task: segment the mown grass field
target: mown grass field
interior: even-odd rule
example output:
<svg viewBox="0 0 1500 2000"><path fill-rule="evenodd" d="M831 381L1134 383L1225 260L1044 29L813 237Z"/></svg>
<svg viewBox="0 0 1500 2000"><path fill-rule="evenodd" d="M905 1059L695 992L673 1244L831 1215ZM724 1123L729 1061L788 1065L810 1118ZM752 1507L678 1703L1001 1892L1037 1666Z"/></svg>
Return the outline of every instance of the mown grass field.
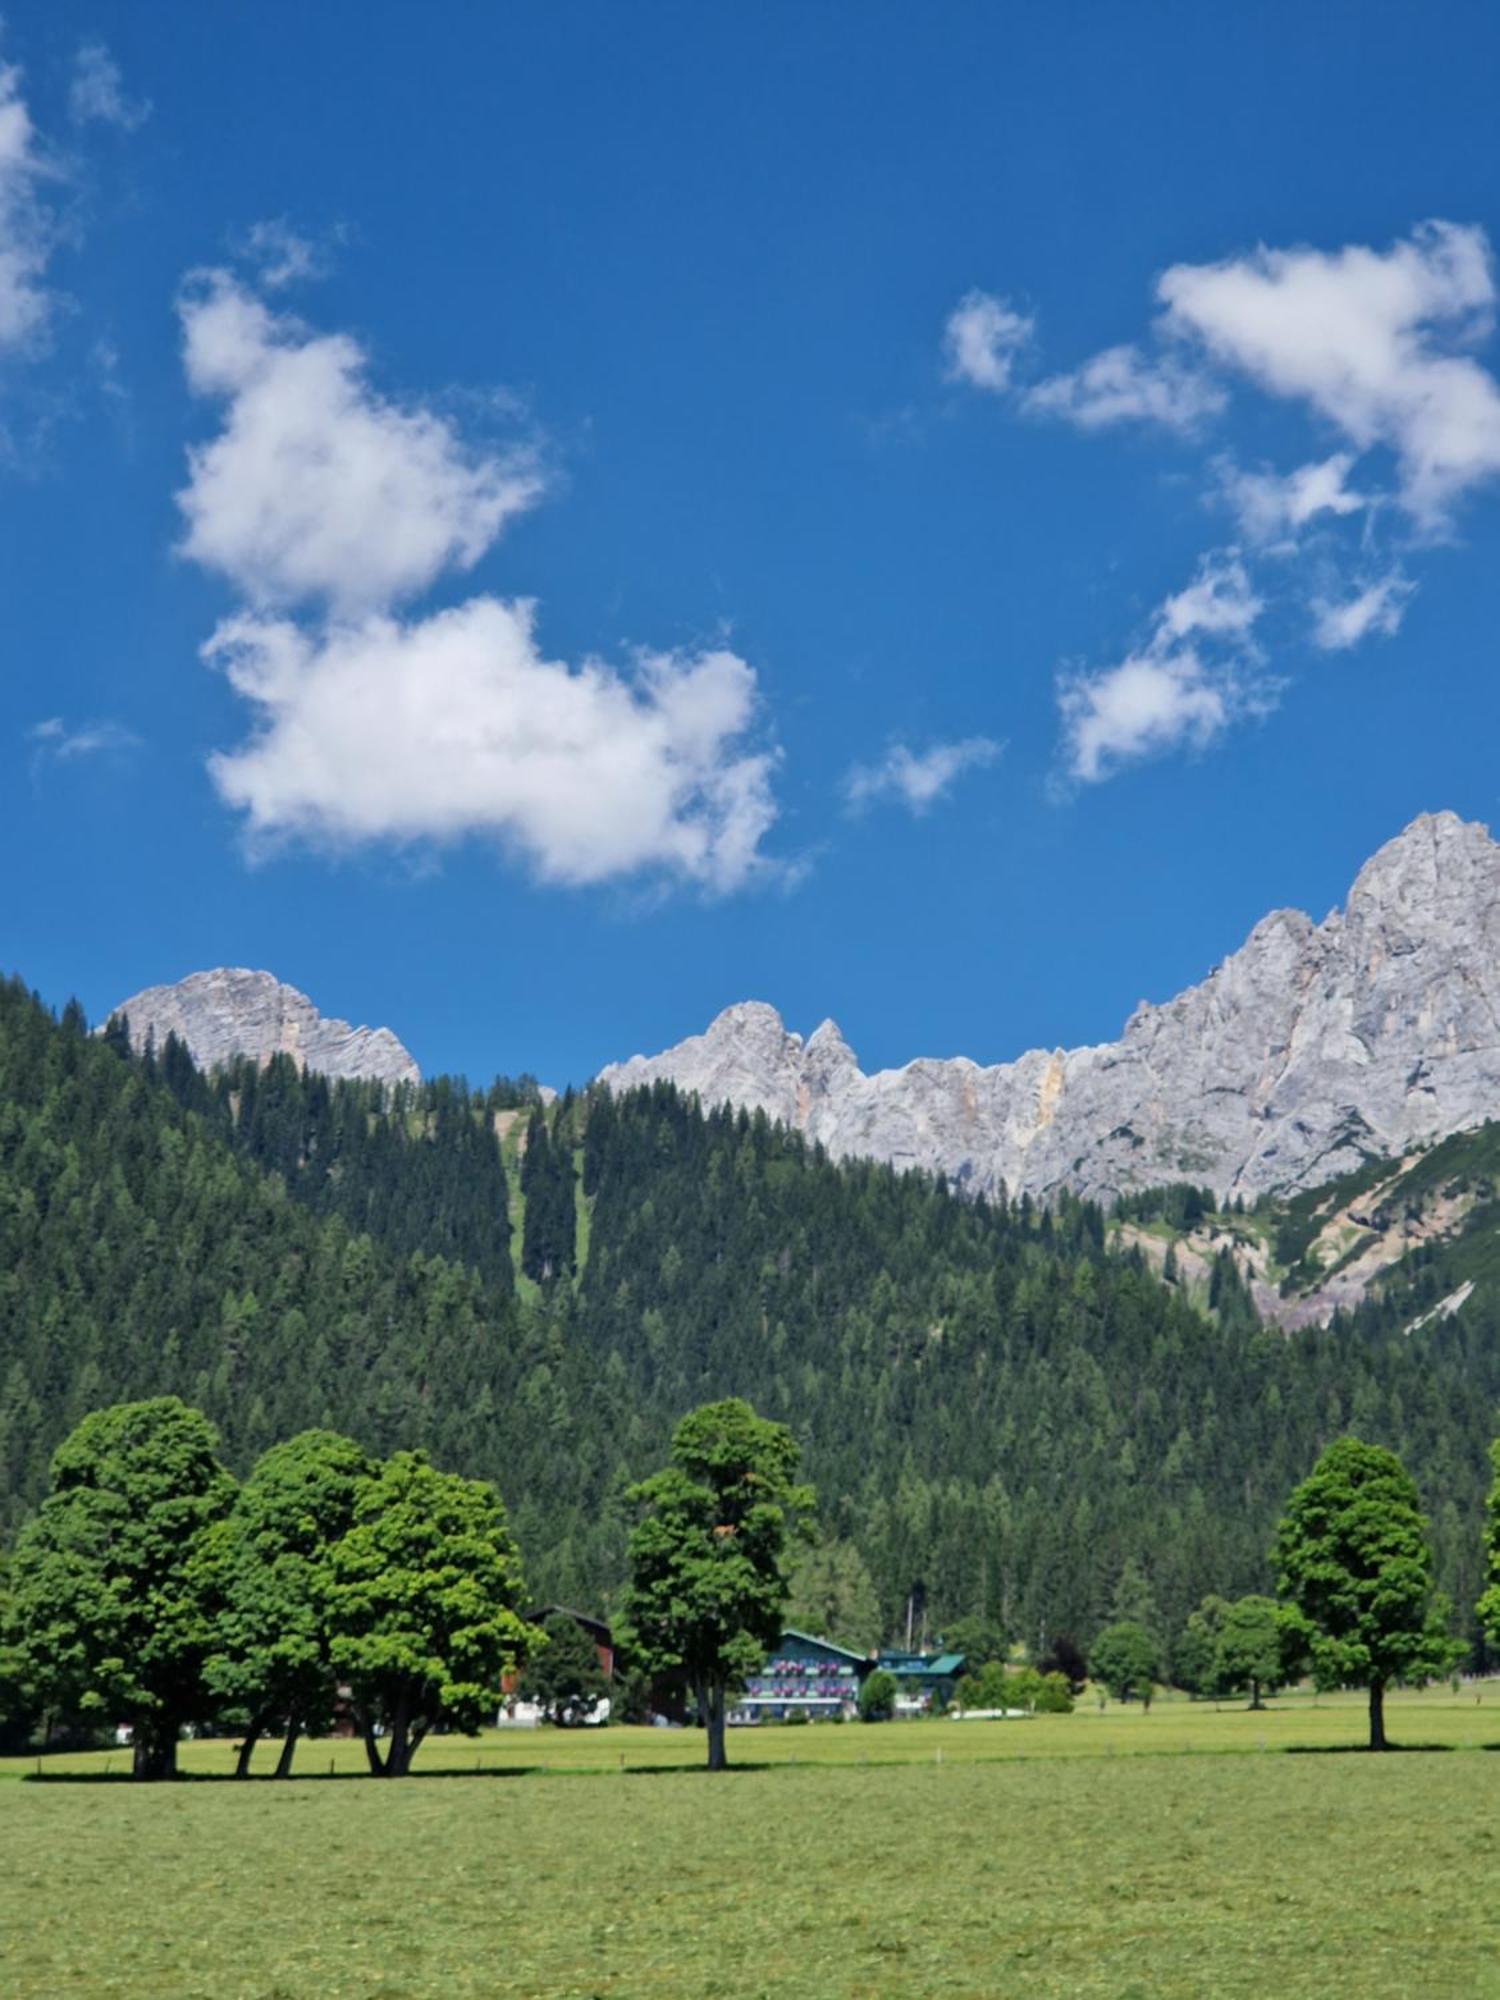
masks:
<svg viewBox="0 0 1500 2000"><path fill-rule="evenodd" d="M357 1745L307 1745L301 1783L223 1783L228 1744L184 1745L184 1768L203 1780L147 1789L119 1781L119 1755L0 1766L0 1989L10 1996L127 1995L152 2000L415 2000L415 1996L1097 1995L1173 2000L1178 1996L1500 1996L1500 1687L1392 1698L1392 1736L1429 1754L1338 1755L1362 1737L1359 1702L1291 1700L1262 1715L1175 1703L1021 1722L759 1730L731 1738L742 1768L718 1779L697 1771L702 1738L687 1732L518 1733L429 1743L420 1755L429 1775L394 1784L355 1782Z"/></svg>

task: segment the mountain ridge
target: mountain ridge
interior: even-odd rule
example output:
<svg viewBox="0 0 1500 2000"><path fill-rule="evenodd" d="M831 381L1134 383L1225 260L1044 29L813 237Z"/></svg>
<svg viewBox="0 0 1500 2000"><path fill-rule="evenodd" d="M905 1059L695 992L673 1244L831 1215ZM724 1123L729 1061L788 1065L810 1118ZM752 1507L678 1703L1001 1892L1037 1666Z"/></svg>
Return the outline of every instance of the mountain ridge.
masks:
<svg viewBox="0 0 1500 2000"><path fill-rule="evenodd" d="M833 1021L824 1021L804 1043L766 1002L739 1002L675 1048L607 1067L597 1079L612 1091L667 1079L705 1100L763 1110L842 1156L865 1156L942 1173L970 1191L1050 1195L1063 1188L1100 1198L1187 1178L1227 1196L1295 1193L1354 1170L1368 1157L1397 1154L1479 1124L1500 1108L1500 850L1485 828L1445 812L1420 815L1363 864L1344 904L1318 923L1299 910L1273 909L1204 980L1163 1003L1139 1003L1116 1043L1029 1052L986 1068L965 1057L927 1058L866 1076Z"/></svg>
<svg viewBox="0 0 1500 2000"><path fill-rule="evenodd" d="M390 1083L420 1081L422 1072L391 1029L360 1026L322 1015L307 995L268 972L223 966L194 973L175 983L145 988L113 1008L111 1017L127 1017L132 1045L139 1053L150 1035L159 1048L172 1033L185 1044L198 1067L207 1072L240 1056L264 1064L275 1054L287 1054L311 1070L337 1078L361 1078Z"/></svg>

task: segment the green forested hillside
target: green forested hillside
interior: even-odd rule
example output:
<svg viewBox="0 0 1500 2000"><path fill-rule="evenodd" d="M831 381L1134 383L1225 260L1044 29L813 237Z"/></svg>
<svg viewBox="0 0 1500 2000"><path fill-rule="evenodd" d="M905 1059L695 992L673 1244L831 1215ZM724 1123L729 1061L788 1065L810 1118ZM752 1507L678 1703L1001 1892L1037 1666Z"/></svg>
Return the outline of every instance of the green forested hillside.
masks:
<svg viewBox="0 0 1500 2000"><path fill-rule="evenodd" d="M202 1079L174 1044L145 1063L11 986L0 992L0 1499L8 1532L40 1493L48 1450L85 1409L115 1399L176 1391L211 1414L238 1471L267 1443L314 1422L346 1430L380 1452L422 1443L447 1467L494 1478L507 1501L538 1595L606 1604L623 1574L624 1486L657 1462L673 1422L695 1402L736 1392L795 1428L830 1531L869 1568L887 1630L981 1615L1034 1642L1062 1629L1088 1637L1122 1596L1170 1635L1202 1593L1263 1587L1270 1530L1285 1495L1329 1438L1350 1427L1403 1453L1433 1510L1445 1582L1465 1609L1477 1593L1480 1503L1500 1381L1493 1311L1434 1321L1415 1338L1373 1319L1290 1337L1260 1328L1231 1269L1219 1276L1212 1319L1106 1241L1105 1217L1074 1201L1049 1211L962 1201L923 1177L833 1163L760 1118L699 1110L664 1086L617 1100L592 1094L540 1111L533 1087L332 1085L283 1063ZM529 1143L507 1185L506 1162L529 1122ZM512 1224L526 1280L518 1290L511 1267Z"/></svg>

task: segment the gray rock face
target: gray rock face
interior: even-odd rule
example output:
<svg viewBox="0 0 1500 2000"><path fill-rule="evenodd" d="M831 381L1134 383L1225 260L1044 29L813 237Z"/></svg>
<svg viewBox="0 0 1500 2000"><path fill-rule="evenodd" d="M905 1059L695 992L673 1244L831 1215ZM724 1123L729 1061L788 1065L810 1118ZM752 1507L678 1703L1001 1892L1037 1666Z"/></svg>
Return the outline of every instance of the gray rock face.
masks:
<svg viewBox="0 0 1500 2000"><path fill-rule="evenodd" d="M1131 1188L1190 1178L1224 1195L1298 1192L1356 1167L1368 1153L1394 1154L1500 1115L1500 849L1485 828L1445 813L1421 816L1363 866L1343 910L1316 924L1299 911L1272 912L1206 980L1163 1005L1141 1004L1112 1045L1027 1053L1010 1063L985 1068L963 1058L920 1061L867 1076L831 1021L803 1043L768 1005L748 1001L725 1010L705 1032L654 1058L635 1057L601 1073L613 1090L666 1078L712 1102L762 1109L843 1156L866 1156L943 1173L971 1190L1050 1193L1065 1187L1106 1199Z"/></svg>
<svg viewBox="0 0 1500 2000"><path fill-rule="evenodd" d="M207 1070L241 1055L262 1063L281 1052L310 1069L337 1078L368 1078L387 1082L420 1081L419 1067L395 1035L385 1028L354 1027L342 1020L323 1018L305 994L265 973L235 967L195 973L173 985L151 987L122 1002L114 1011L128 1016L132 1045L142 1048L150 1031L160 1047L171 1032L186 1044L199 1068Z"/></svg>

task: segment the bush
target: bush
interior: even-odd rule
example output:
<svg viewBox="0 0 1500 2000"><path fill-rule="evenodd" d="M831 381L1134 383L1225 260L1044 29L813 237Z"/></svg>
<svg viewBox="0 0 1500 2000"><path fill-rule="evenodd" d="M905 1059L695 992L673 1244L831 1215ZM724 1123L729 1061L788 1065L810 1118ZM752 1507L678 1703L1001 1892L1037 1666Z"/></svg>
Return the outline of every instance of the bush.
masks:
<svg viewBox="0 0 1500 2000"><path fill-rule="evenodd" d="M898 1689L897 1681L891 1673L878 1668L866 1677L860 1689L858 1700L858 1709L861 1720L867 1722L887 1721L893 1717Z"/></svg>

